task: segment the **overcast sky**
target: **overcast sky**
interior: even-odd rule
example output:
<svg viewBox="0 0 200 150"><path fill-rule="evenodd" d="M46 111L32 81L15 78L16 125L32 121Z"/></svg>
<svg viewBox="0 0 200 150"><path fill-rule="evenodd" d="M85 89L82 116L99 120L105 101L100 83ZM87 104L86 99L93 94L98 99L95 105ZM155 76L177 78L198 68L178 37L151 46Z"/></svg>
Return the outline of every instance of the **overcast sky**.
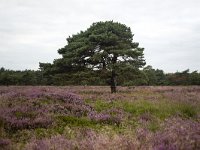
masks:
<svg viewBox="0 0 200 150"><path fill-rule="evenodd" d="M140 47L144 47L145 49L144 53L147 64L151 65L155 68L163 69L166 72L171 72L182 71L189 68L192 71L196 70L200 71L200 0L0 0L0 67L17 70L30 69L39 69L39 62L48 62L52 63L54 59L62 57L58 55L57 50L63 47L67 44L66 39L69 35L75 34L81 30L85 30L94 22L111 20L125 24L131 28L134 35L134 41L140 43Z"/></svg>

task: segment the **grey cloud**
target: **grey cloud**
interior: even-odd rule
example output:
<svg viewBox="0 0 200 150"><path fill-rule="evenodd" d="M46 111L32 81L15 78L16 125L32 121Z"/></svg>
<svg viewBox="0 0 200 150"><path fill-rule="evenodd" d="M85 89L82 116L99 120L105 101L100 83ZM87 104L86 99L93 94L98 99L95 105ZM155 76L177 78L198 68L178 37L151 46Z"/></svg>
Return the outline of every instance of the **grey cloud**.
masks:
<svg viewBox="0 0 200 150"><path fill-rule="evenodd" d="M2 66L12 69L38 69L38 62L50 62L59 57L56 50L62 47L66 44L65 38L87 28L94 22L100 21L111 20L118 21L125 24L130 27L135 35L134 40L140 43L140 46L145 48L145 57L148 64L156 68L164 69L167 72L173 72L177 70L183 70L189 68L192 70L200 70L200 63L196 60L200 59L199 45L200 37L200 9L200 0L162 0L142 0L138 1L134 0L65 0L42 0L38 1L32 0L0 0L0 34L1 38L0 43L0 67Z"/></svg>

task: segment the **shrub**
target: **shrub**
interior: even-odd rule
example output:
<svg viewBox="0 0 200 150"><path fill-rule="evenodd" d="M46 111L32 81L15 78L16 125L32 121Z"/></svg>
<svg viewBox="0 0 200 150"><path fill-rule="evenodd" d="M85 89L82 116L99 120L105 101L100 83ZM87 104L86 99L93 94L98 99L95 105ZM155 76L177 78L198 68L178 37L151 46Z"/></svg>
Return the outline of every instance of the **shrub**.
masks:
<svg viewBox="0 0 200 150"><path fill-rule="evenodd" d="M200 148L199 141L200 129L200 125L199 123L192 120L187 120L179 118L171 118L167 120L166 120L164 124L163 125L164 129L156 133L152 139L154 149L183 149L187 150L198 149Z"/></svg>
<svg viewBox="0 0 200 150"><path fill-rule="evenodd" d="M40 109L29 106L15 106L17 107L1 109L0 112L0 119L1 117L4 123L4 128L11 131L15 131L19 129L28 129L42 127L48 127L52 122L51 116L47 115L47 112L45 108L40 108Z"/></svg>

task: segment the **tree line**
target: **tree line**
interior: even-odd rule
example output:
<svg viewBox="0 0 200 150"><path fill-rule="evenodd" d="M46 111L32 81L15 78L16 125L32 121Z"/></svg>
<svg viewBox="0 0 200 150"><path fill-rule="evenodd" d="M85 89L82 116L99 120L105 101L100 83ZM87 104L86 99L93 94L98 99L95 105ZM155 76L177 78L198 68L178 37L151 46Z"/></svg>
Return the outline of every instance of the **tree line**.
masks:
<svg viewBox="0 0 200 150"><path fill-rule="evenodd" d="M169 74L165 74L162 70L154 69L150 66L143 67L146 65L144 57L144 48L139 47L139 43L133 41L133 34L130 27L120 23L111 21L107 21L103 22L98 22L94 23L87 29L71 36L67 37L67 44L62 48L58 49L58 52L62 57L53 61L53 63L39 63L40 70L36 71L27 70L23 71L19 71L7 70L1 67L0 76L0 84L3 85L110 85L112 93L116 92L116 86L119 85L125 86L144 85L199 85L200 76L197 71L190 73L189 70Z"/></svg>
<svg viewBox="0 0 200 150"><path fill-rule="evenodd" d="M60 86L69 85L110 85L109 80L104 78L105 75L101 74L98 73L100 72L77 72L73 74L71 72L70 74L66 73L57 74L51 75L53 74L48 74L48 72L40 70L35 71L33 70L29 70L19 71L9 70L2 67L0 70L0 85L56 85ZM196 71L190 72L189 69L185 70L181 72L169 73L164 73L164 71L159 69L155 69L150 66L146 66L142 70L135 72L137 71L130 71L123 74L119 74L117 77L117 85L122 86L140 86L144 85L155 86L166 86L173 85L171 86L180 85L200 85L200 73Z"/></svg>

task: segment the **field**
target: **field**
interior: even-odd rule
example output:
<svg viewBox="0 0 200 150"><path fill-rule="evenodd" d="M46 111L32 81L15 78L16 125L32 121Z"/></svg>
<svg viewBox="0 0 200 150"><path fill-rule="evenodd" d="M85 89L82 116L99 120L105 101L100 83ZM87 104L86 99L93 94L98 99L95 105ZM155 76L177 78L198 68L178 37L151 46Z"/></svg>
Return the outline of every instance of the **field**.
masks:
<svg viewBox="0 0 200 150"><path fill-rule="evenodd" d="M68 86L64 87L30 86L9 86L11 87L2 86L0 89L0 149L5 149L46 150L79 149L83 150L122 149L145 149L168 150L183 149L187 150L194 149L200 149L200 87L196 86L184 87L183 86L177 87L118 87L118 93L111 95L109 87L95 86Z"/></svg>

